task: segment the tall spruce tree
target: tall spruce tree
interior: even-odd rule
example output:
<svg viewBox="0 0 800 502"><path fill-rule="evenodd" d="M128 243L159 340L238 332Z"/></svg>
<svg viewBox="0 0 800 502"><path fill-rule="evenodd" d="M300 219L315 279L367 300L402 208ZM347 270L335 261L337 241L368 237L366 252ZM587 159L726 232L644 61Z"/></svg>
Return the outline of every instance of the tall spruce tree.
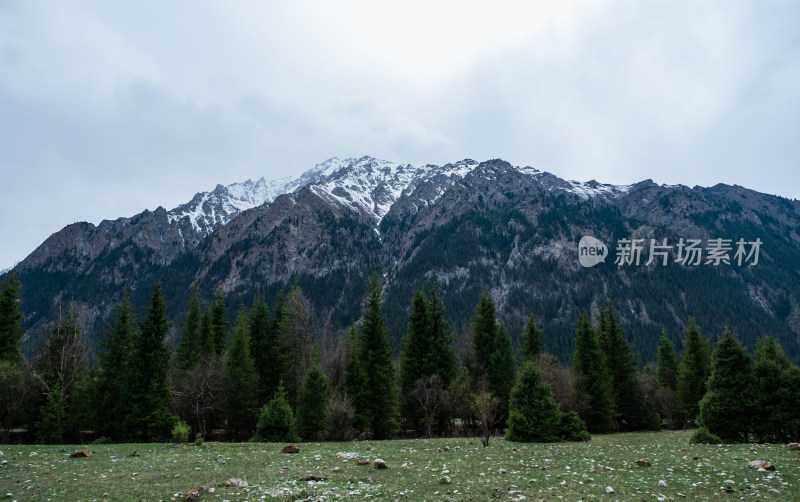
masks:
<svg viewBox="0 0 800 502"><path fill-rule="evenodd" d="M198 362L202 351L201 347L202 341L201 337L202 319L201 305L199 291L196 285L192 289L189 301L189 306L182 334L177 349L175 359L175 365L179 371L186 371L195 366Z"/></svg>
<svg viewBox="0 0 800 502"><path fill-rule="evenodd" d="M684 343L684 350L679 370L677 388L680 407L687 420L695 420L699 412L699 403L706 392L706 383L710 374L710 359L707 339L702 336L694 318L690 317L686 331Z"/></svg>
<svg viewBox="0 0 800 502"><path fill-rule="evenodd" d="M400 386L401 402L404 416L414 426L419 426L422 416L417 399L413 395L419 381L434 376L438 377L438 382L443 388L447 388L455 377L457 370L457 362L454 349L452 347L453 334L449 324L444 317L444 308L441 304L434 285L429 298L422 290L418 290L412 298L412 305L407 332L403 339L400 361ZM440 422L446 421L447 416L440 416Z"/></svg>
<svg viewBox="0 0 800 502"><path fill-rule="evenodd" d="M211 308L210 304L206 304L201 317L200 332L200 350L201 358L207 358L217 354L216 351L216 344L214 336L214 330L212 318Z"/></svg>
<svg viewBox="0 0 800 502"><path fill-rule="evenodd" d="M373 274L370 280L369 291L366 298L358 331L358 337L354 353L360 361L366 384L364 388L366 395L364 400L360 403L351 395L358 413L363 413L375 439L385 439L391 436L397 428L397 396L393 363L388 342L388 333L385 323L385 318L381 313L383 298L380 281L377 274ZM359 404L365 409L358 410Z"/></svg>
<svg viewBox="0 0 800 502"><path fill-rule="evenodd" d="M598 333L599 344L604 354L611 380L615 414L615 426L617 430L626 431L660 427L660 422L655 414L655 408L653 402L645 398L632 348L624 336L622 326L610 300L606 309L601 309L599 315L600 319Z"/></svg>
<svg viewBox="0 0 800 502"><path fill-rule="evenodd" d="M553 397L550 386L542 380L540 371L530 359L526 359L518 371L515 384L510 393L508 427L506 439L513 441L528 442L556 442L559 438L559 428L561 421L561 413L558 405Z"/></svg>
<svg viewBox="0 0 800 502"><path fill-rule="evenodd" d="M249 313L249 332L251 347L251 353L253 357L258 382L257 391L259 403L266 403L275 392L280 381L281 369L279 363L280 348L278 344L278 338L273 329L271 315L265 299L258 293L254 298Z"/></svg>
<svg viewBox="0 0 800 502"><path fill-rule="evenodd" d="M227 330L228 322L226 300L224 293L219 287L211 307L211 333L214 345L215 354L222 354L224 351L228 333Z"/></svg>
<svg viewBox="0 0 800 502"><path fill-rule="evenodd" d="M575 345L572 368L574 375L574 381L577 397L580 403L579 415L584 421L589 432L607 432L611 430L613 425L613 402L611 380L606 364L605 356L600 348L597 338L585 312L580 315L576 328Z"/></svg>
<svg viewBox="0 0 800 502"><path fill-rule="evenodd" d="M241 311L238 316L233 335L225 363L225 380L227 389L225 399L227 421L229 434L235 440L243 440L252 436L252 432L256 423L258 411L256 395L256 376L255 364L250 352L250 345L249 332L246 315Z"/></svg>
<svg viewBox="0 0 800 502"><path fill-rule="evenodd" d="M751 360L743 346L727 328L713 353L711 375L708 380L708 391L700 401L698 422L724 441L731 442L747 442L749 438L753 405Z"/></svg>
<svg viewBox="0 0 800 502"><path fill-rule="evenodd" d="M298 401L297 413L295 418L297 431L302 439L308 441L320 440L328 428L330 420L328 414L328 380L321 367L318 353L315 353L310 367L304 375L302 389Z"/></svg>
<svg viewBox="0 0 800 502"><path fill-rule="evenodd" d="M12 270L5 277L0 285L0 321L0 361L18 362L21 358L21 343L25 331L22 324L23 315L20 309L21 300L20 295L22 284L16 277L16 273Z"/></svg>
<svg viewBox="0 0 800 502"><path fill-rule="evenodd" d="M472 319L472 331L473 361L470 375L474 385L480 386L481 382L485 382L487 390L493 394L498 400L497 416L500 423L504 423L508 416L508 402L511 388L513 384L515 372L514 358L511 346L510 336L504 326L497 322L494 303L490 295L485 292L481 295ZM484 390L476 387L476 391Z"/></svg>
<svg viewBox="0 0 800 502"><path fill-rule="evenodd" d="M123 404L120 399L127 370L128 358L133 346L133 341L136 336L137 320L134 308L130 301L130 290L125 288L121 301L112 311L114 320L112 325L107 327L105 331L105 339L98 354L99 363L100 367L95 381L97 392L93 393L99 398L95 405L95 425L100 435L109 437L116 441L121 440L119 418L123 409Z"/></svg>
<svg viewBox="0 0 800 502"><path fill-rule="evenodd" d="M170 399L167 376L169 368L169 352L164 342L171 325L166 314L166 301L161 290L161 283L159 280L154 287L149 308L145 309L145 316L134 339L132 350L126 363L126 373L120 399L124 404L124 414L122 418L123 435L129 440L147 442L169 439L172 428L177 419L169 410Z"/></svg>
<svg viewBox="0 0 800 502"><path fill-rule="evenodd" d="M542 352L542 336L543 330L538 328L535 323L534 315L530 314L526 322L525 330L523 333L523 358L531 361L535 359L537 355Z"/></svg>
<svg viewBox="0 0 800 502"><path fill-rule="evenodd" d="M657 351L657 380L658 384L673 391L677 391L678 371L678 362L673 343L668 337L665 330L662 330L662 334L659 343Z"/></svg>

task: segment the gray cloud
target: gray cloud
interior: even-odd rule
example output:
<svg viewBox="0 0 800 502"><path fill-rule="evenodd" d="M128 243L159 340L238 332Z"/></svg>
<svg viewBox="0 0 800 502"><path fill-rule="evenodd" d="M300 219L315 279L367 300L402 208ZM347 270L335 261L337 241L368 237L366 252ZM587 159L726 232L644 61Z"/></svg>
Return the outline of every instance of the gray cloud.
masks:
<svg viewBox="0 0 800 502"><path fill-rule="evenodd" d="M371 155L413 164L499 157L548 170L567 178L626 184L650 177L661 183L701 184L734 183L789 197L800 197L800 172L795 168L800 148L800 34L794 25L800 10L794 3L733 2L567 2L531 4L523 11L512 1L486 6L461 2L434 4L415 2L388 7L354 1L332 7L302 1L286 5L247 1L224 5L187 2L119 4L95 1L50 5L13 1L0 3L0 160L5 185L0 203L1 269L21 259L51 233L76 220L98 222L162 205L170 208L219 183L296 174L329 157Z"/></svg>

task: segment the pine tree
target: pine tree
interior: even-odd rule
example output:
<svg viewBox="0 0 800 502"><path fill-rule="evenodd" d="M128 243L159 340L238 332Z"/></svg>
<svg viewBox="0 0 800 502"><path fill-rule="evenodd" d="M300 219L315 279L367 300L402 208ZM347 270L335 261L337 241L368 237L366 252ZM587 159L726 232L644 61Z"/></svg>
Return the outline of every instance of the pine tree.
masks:
<svg viewBox="0 0 800 502"><path fill-rule="evenodd" d="M787 417L783 416L778 412L781 408L781 387L783 383L783 372L774 360L767 358L756 359L753 369L753 381L752 379L754 401L751 419L752 431L758 442L783 442L782 429Z"/></svg>
<svg viewBox="0 0 800 502"><path fill-rule="evenodd" d="M470 372L473 383L480 386L480 382L486 382L487 390L497 397L499 404L497 415L501 424L508 418L508 403L511 387L514 381L514 358L511 346L510 336L504 326L496 321L494 304L490 295L485 292L481 295L472 319L472 328L473 364ZM476 391L483 390L476 387Z"/></svg>
<svg viewBox="0 0 800 502"><path fill-rule="evenodd" d="M166 304L159 281L154 285L150 307L145 310L145 319L141 321L138 332L134 339L132 350L126 364L127 370L121 395L124 408L124 415L122 419L123 434L126 439L141 441L167 440L177 418L169 412L170 398L167 377L169 366L169 353L164 341L171 326L166 314Z"/></svg>
<svg viewBox="0 0 800 502"><path fill-rule="evenodd" d="M688 420L694 420L699 412L699 402L706 393L706 383L710 374L710 358L708 350L708 342L703 337L698 328L694 318L690 316L684 342L684 351L679 369L677 388L680 407Z"/></svg>
<svg viewBox="0 0 800 502"><path fill-rule="evenodd" d="M753 405L751 361L743 345L726 329L713 354L711 375L708 380L708 391L699 403L699 413L698 422L724 441L733 442L747 442L749 437L751 413Z"/></svg>
<svg viewBox="0 0 800 502"><path fill-rule="evenodd" d="M214 346L214 350L216 354L223 354L227 337L227 327L228 323L226 301L225 296L221 288L219 288L211 307L211 334Z"/></svg>
<svg viewBox="0 0 800 502"><path fill-rule="evenodd" d="M613 403L611 383L611 377L609 376L604 355L598 344L597 338L585 312L580 315L576 329L574 359L572 368L575 378L576 393L582 404L579 414L584 421L589 432L606 432L612 429L613 411Z"/></svg>
<svg viewBox="0 0 800 502"><path fill-rule="evenodd" d="M244 436L250 437L257 418L258 410L256 396L256 375L255 364L250 352L250 341L248 331L247 319L244 313L240 312L228 352L225 367L225 379L227 390L225 398L229 434L235 439L240 439Z"/></svg>
<svg viewBox="0 0 800 502"><path fill-rule="evenodd" d="M800 368L794 365L792 365L782 372L781 384L779 393L780 403L777 410L775 410L775 420L781 424L780 435L785 440L797 440L800 436Z"/></svg>
<svg viewBox="0 0 800 502"><path fill-rule="evenodd" d="M200 330L200 350L201 358L203 357L207 358L216 354L216 344L214 336L214 331L212 319L211 306L206 304L201 317Z"/></svg>
<svg viewBox="0 0 800 502"><path fill-rule="evenodd" d="M385 439L391 436L396 429L397 395L395 387L394 367L389 349L388 334L385 324L385 318L380 312L383 300L380 283L377 274L373 274L370 280L369 292L366 299L358 332L358 338L354 353L359 359L366 381L366 399L360 403L351 395L358 412L365 414L374 439ZM359 404L364 408L359 410Z"/></svg>
<svg viewBox="0 0 800 502"><path fill-rule="evenodd" d="M612 393L614 403L616 430L626 431L647 428L657 428L661 425L657 418L650 424L655 412L654 404L645 398L640 381L632 348L624 336L622 326L613 308L613 304L609 300L607 309L601 309L598 336L600 346L605 356L608 371L611 377Z"/></svg>
<svg viewBox="0 0 800 502"><path fill-rule="evenodd" d="M256 427L256 433L252 441L265 442L289 442L297 440L297 436L295 429L294 419L291 407L288 402L285 389L280 383L275 394L271 401L262 408Z"/></svg>
<svg viewBox="0 0 800 502"><path fill-rule="evenodd" d="M201 339L202 317L199 293L196 284L192 289L189 301L189 309L184 324L183 332L176 351L175 364L179 371L185 371L193 367L198 363L201 352Z"/></svg>
<svg viewBox="0 0 800 502"><path fill-rule="evenodd" d="M365 430L369 427L370 419L369 393L367 376L362 363L359 352L359 333L355 325L352 325L349 332L350 348L350 356L348 361L345 366L345 380L343 385L344 390L354 409L353 426L358 430Z"/></svg>
<svg viewBox="0 0 800 502"><path fill-rule="evenodd" d="M781 346L773 336L765 336L757 340L756 346L755 357L756 361L764 361L769 360L774 362L780 369L784 370L791 367L792 363Z"/></svg>
<svg viewBox="0 0 800 502"><path fill-rule="evenodd" d="M659 343L657 355L657 378L658 384L673 391L677 390L678 370L678 363L677 358L672 341L668 338L665 330L662 330L662 335Z"/></svg>
<svg viewBox="0 0 800 502"><path fill-rule="evenodd" d="M127 368L127 360L132 348L133 341L136 336L136 327L137 321L133 306L130 302L130 291L125 289L121 301L113 310L114 324L105 330L105 339L98 354L100 368L95 381L97 401L96 405L95 426L101 436L108 436L115 440L121 440L118 419L122 410L122 404L120 400Z"/></svg>
<svg viewBox="0 0 800 502"><path fill-rule="evenodd" d="M539 370L531 360L526 360L517 373L516 382L510 393L508 426L506 440L526 442L553 442L558 441L558 434L561 421L561 413L558 405L553 397L549 385L543 381Z"/></svg>
<svg viewBox="0 0 800 502"><path fill-rule="evenodd" d="M20 309L20 291L22 286L20 281L16 279L16 273L12 270L5 277L0 285L2 289L0 293L0 361L18 362L21 358L21 343L25 331L22 325L23 315Z"/></svg>
<svg viewBox="0 0 800 502"><path fill-rule="evenodd" d="M328 415L328 379L321 369L318 352L313 359L312 364L304 376L302 388L298 401L296 420L297 431L302 439L307 441L320 440L327 429L330 421Z"/></svg>
<svg viewBox="0 0 800 502"><path fill-rule="evenodd" d="M46 402L42 407L40 413L40 419L35 425L37 442L45 444L62 444L66 434L70 426L67 411L67 401L62 392L59 383L56 383L47 394Z"/></svg>
<svg viewBox="0 0 800 502"><path fill-rule="evenodd" d="M457 360L452 346L453 334L448 321L444 317L444 309L438 296L435 286L432 286L429 298L422 290L418 290L412 299L412 305L407 332L403 340L400 361L400 389L404 415L412 425L418 425L422 418L417 400L413 395L419 381L436 375L442 387L447 388L457 372ZM444 408L439 414L440 427L449 417Z"/></svg>
<svg viewBox="0 0 800 502"><path fill-rule="evenodd" d="M272 318L268 307L262 296L257 293L252 303L249 314L249 330L251 349L258 380L257 392L260 403L266 403L268 396L273 396L278 386L282 369L279 363L280 349L276 332L273 328Z"/></svg>
<svg viewBox="0 0 800 502"><path fill-rule="evenodd" d="M542 336L543 330L538 328L536 326L533 314L530 314L526 322L525 330L523 334L523 339L524 343L523 348L523 358L532 361L542 350Z"/></svg>

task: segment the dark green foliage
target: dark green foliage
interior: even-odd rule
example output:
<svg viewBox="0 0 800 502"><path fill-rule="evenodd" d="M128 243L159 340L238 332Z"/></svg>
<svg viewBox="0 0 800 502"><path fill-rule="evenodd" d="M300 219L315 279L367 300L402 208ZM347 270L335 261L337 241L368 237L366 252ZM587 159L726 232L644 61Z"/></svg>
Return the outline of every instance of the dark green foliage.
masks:
<svg viewBox="0 0 800 502"><path fill-rule="evenodd" d="M564 441L576 442L589 441L591 437L584 422L575 411L569 411L562 414L558 430L559 438Z"/></svg>
<svg viewBox="0 0 800 502"><path fill-rule="evenodd" d="M418 290L412 299L411 313L409 314L408 329L404 336L400 358L400 392L404 415L411 425L418 425L421 418L417 401L412 395L418 380L437 375L442 388L448 387L455 376L457 369L457 362L454 349L452 347L453 334L449 324L444 318L444 308L439 300L436 288L432 286L430 299L422 290Z"/></svg>
<svg viewBox="0 0 800 502"><path fill-rule="evenodd" d="M370 419L369 412L369 398L367 377L358 352L359 337L359 333L355 325L351 327L349 334L351 350L349 359L345 366L345 381L343 386L345 393L349 400L353 408L353 425L357 430L362 431L368 428Z"/></svg>
<svg viewBox="0 0 800 502"><path fill-rule="evenodd" d="M114 318L113 326L108 326L105 333L105 339L98 354L99 363L100 367L94 381L96 401L93 405L95 412L95 426L100 434L117 440L121 439L119 427L119 418L124 409L124 405L120 399L128 369L127 365L136 335L137 318L129 298L129 291L125 289L121 302L111 311Z"/></svg>
<svg viewBox="0 0 800 502"><path fill-rule="evenodd" d="M795 441L800 437L800 368L794 365L782 372L782 384L779 392L780 404L775 412L776 416L775 420L781 424L781 430L780 435L785 438Z"/></svg>
<svg viewBox="0 0 800 502"><path fill-rule="evenodd" d="M228 323L226 302L225 301L225 295L220 287L217 292L211 307L211 336L213 340L214 348L216 354L222 354L225 348L225 344L227 339L227 327Z"/></svg>
<svg viewBox="0 0 800 502"><path fill-rule="evenodd" d="M624 337L622 325L609 300L607 309L600 309L600 320L598 332L598 341L603 352L611 380L615 414L615 428L619 431L627 431L652 428L659 428L660 422L657 417L653 421L654 408L653 403L645 398L639 377L635 360L631 346Z"/></svg>
<svg viewBox="0 0 800 502"><path fill-rule="evenodd" d="M708 350L708 342L703 337L698 328L694 318L690 316L684 342L684 350L679 370L677 386L678 396L681 409L688 420L694 420L699 412L699 403L706 391L706 383L710 374L710 358Z"/></svg>
<svg viewBox="0 0 800 502"><path fill-rule="evenodd" d="M37 442L45 444L59 444L64 442L64 438L70 428L69 419L67 412L67 401L61 390L60 383L57 382L50 390L47 395L46 403L42 407L40 413L40 419L35 425Z"/></svg>
<svg viewBox="0 0 800 502"><path fill-rule="evenodd" d="M611 381L603 353L599 346L594 330L589 322L587 315L583 313L579 319L576 329L574 358L572 368L575 379L575 386L580 408L579 414L586 424L588 432L607 432L611 430L613 425L613 402Z"/></svg>
<svg viewBox="0 0 800 502"><path fill-rule="evenodd" d="M0 320L0 361L18 362L21 357L21 343L25 331L22 325L23 315L20 309L21 300L20 296L21 282L17 280L15 272L11 271L0 284Z"/></svg>
<svg viewBox="0 0 800 502"><path fill-rule="evenodd" d="M8 443L12 429L19 427L22 423L24 416L30 412L29 407L33 406L40 392L29 369L16 362L0 361L0 443Z"/></svg>
<svg viewBox="0 0 800 502"><path fill-rule="evenodd" d="M165 299L161 292L161 283L157 282L154 287L149 308L145 309L145 316L133 341L133 347L126 364L127 369L121 394L122 410L122 434L125 439L145 442L168 440L176 418L169 411L170 398L167 377L169 366L169 353L164 341L171 325L166 315L166 306Z"/></svg>
<svg viewBox="0 0 800 502"><path fill-rule="evenodd" d="M506 439L513 441L528 442L556 442L559 438L559 428L561 421L561 413L548 384L542 380L539 370L531 360L526 360L518 370L515 384L510 393L508 425Z"/></svg>
<svg viewBox="0 0 800 502"><path fill-rule="evenodd" d="M666 331L662 331L662 335L659 343L657 357L657 378L658 384L673 391L677 391L678 371L678 363L673 342L666 336Z"/></svg>
<svg viewBox="0 0 800 502"><path fill-rule="evenodd" d="M523 333L523 358L533 360L542 350L542 336L543 330L536 326L533 314L532 314L527 318L525 329Z"/></svg>
<svg viewBox="0 0 800 502"><path fill-rule="evenodd" d="M320 440L329 427L330 420L328 414L328 380L321 367L318 356L316 356L304 377L302 388L298 401L296 420L296 428L301 438L307 441Z"/></svg>
<svg viewBox="0 0 800 502"><path fill-rule="evenodd" d="M727 442L748 442L751 425L751 416L753 408L753 398L751 384L752 374L751 361L744 347L727 329L717 345L712 357L712 372L707 384L708 390L700 402L698 421L701 425Z"/></svg>
<svg viewBox="0 0 800 502"><path fill-rule="evenodd" d="M690 439L690 444L722 444L723 440L717 435L712 433L705 427L701 427L695 431L692 435Z"/></svg>
<svg viewBox="0 0 800 502"><path fill-rule="evenodd" d="M289 442L298 440L295 430L294 419L291 407L288 402L286 392L282 385L279 385L272 400L262 408L256 427L256 433L252 440L259 442Z"/></svg>
<svg viewBox="0 0 800 502"><path fill-rule="evenodd" d="M792 364L781 346L773 336L766 336L765 337L759 338L756 344L755 359L757 362L769 360L774 362L780 369L784 370L790 368Z"/></svg>
<svg viewBox="0 0 800 502"><path fill-rule="evenodd" d="M489 294L484 292L480 298L473 315L471 336L473 351L473 365L469 368L474 390L481 391L483 386L499 401L498 419L501 423L505 422L508 416L508 402L514 379L515 371L514 358L508 333L504 326L496 321L494 302Z"/></svg>
<svg viewBox="0 0 800 502"><path fill-rule="evenodd" d="M185 371L195 366L199 360L202 351L201 347L202 343L201 337L202 319L201 305L198 288L195 285L192 289L183 330L176 352L175 360L174 364L179 371Z"/></svg>
<svg viewBox="0 0 800 502"><path fill-rule="evenodd" d="M356 378L361 379L360 391L356 390L356 395L350 395L356 408L357 414L365 419L375 439L384 439L391 436L397 427L397 396L395 385L394 367L389 349L385 319L380 312L382 303L381 285L377 274L373 274L370 283L370 290L366 298L360 326L357 331L357 338L353 348L352 358L356 358L361 369L351 368L356 373L362 373ZM363 397L359 396L357 392L363 392ZM360 385L354 385L355 390Z"/></svg>
<svg viewBox="0 0 800 502"><path fill-rule="evenodd" d="M229 434L236 440L250 437L257 417L258 409L256 397L256 376L255 364L250 352L250 342L248 331L247 317L241 311L237 320L225 363L226 401L226 414Z"/></svg>
<svg viewBox="0 0 800 502"><path fill-rule="evenodd" d="M779 442L793 439L783 437L782 432L783 426L789 417L783 416L780 412L782 407L781 388L784 383L783 372L776 362L770 359L762 358L756 362L753 368L753 395L754 401L751 419L752 423L752 432L758 442Z"/></svg>
<svg viewBox="0 0 800 502"><path fill-rule="evenodd" d="M288 313L282 294L278 298L277 304L271 316L266 301L258 294L254 299L250 312L249 324L250 328L251 349L258 378L258 384L260 401L265 402L269 396L273 396L281 380L284 366L284 360L280 332L287 329L288 323Z"/></svg>
<svg viewBox="0 0 800 502"><path fill-rule="evenodd" d="M201 318L200 335L200 347L201 357L215 355L216 353L214 334L212 318L210 305L206 304Z"/></svg>

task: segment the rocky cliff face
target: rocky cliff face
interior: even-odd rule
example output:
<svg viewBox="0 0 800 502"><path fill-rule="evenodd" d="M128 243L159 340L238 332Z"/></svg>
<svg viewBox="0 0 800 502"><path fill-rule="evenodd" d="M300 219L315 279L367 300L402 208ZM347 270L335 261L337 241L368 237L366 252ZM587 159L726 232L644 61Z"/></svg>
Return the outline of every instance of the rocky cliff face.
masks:
<svg viewBox="0 0 800 502"><path fill-rule="evenodd" d="M214 189L171 211L162 209L95 225L79 222L52 236L17 267L24 285L28 326L41 330L54 310L52 302L74 297L102 318L117 299L123 284L145 293L157 277L163 279L175 320L179 322L193 281L209 296L220 286L227 293L231 312L248 303L256 291L271 296L288 283L297 282L306 293L326 329L343 329L357 317L368 274L377 269L386 276L386 311L395 340L404 332L408 304L415 289L437 284L451 318L461 334L467 332L471 313L481 291L490 290L513 337L517 336L528 313L534 313L546 331L544 347L564 357L571 349L574 322L581 310L593 311L612 298L643 361L652 360L662 328L679 344L688 315L695 316L711 338L728 324L751 346L764 334L776 335L796 360L800 355L800 294L795 287L800 276L800 203L734 186L694 187L658 185L648 180L627 187L569 181L529 167L515 167L499 159L480 163L468 160L442 166L413 167L365 157L358 159L330 159L294 180L247 182ZM681 239L699 239L704 250L717 238L730 239L729 264L679 264ZM588 234L608 245L607 262L586 269L579 264L577 242ZM758 265L735 263L736 240L761 243ZM641 262L614 263L619 246L641 238ZM661 245L667 238L667 265L649 258L651 241Z"/></svg>

